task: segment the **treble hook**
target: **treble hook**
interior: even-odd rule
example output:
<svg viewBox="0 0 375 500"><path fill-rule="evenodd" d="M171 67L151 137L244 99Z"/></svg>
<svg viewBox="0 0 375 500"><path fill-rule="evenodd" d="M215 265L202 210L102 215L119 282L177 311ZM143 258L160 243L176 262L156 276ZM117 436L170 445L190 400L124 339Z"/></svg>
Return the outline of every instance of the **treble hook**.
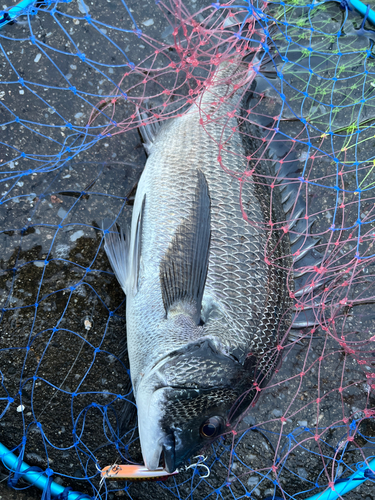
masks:
<svg viewBox="0 0 375 500"><path fill-rule="evenodd" d="M199 476L202 478L206 478L210 476L210 471L209 467L205 464L203 463L207 458L208 457L201 455L197 455L199 456L192 457L198 459L198 462L187 466L185 470L187 470L193 467L203 467L205 468L207 472L206 475L203 476Z"/></svg>

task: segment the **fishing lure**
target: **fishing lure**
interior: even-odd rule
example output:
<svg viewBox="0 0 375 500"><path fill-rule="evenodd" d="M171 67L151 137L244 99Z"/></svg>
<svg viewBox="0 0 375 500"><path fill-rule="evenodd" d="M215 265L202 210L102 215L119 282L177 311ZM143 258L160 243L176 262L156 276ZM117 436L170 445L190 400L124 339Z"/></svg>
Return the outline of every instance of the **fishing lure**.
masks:
<svg viewBox="0 0 375 500"><path fill-rule="evenodd" d="M177 470L169 474L167 471L160 467L155 470L148 470L145 466L139 465L119 465L115 464L110 466L105 467L101 470L101 474L103 479L115 479L147 481L154 481L165 480L172 476L177 474L179 472Z"/></svg>
<svg viewBox="0 0 375 500"><path fill-rule="evenodd" d="M143 465L136 465L132 464L120 465L116 464L104 467L101 471L102 479L120 479L134 481L162 481L183 471L196 467L202 467L206 470L206 474L201 478L207 478L210 474L209 467L203 463L207 457L200 455L195 457L198 461L182 468L176 469L174 472L170 473L161 467L154 470L149 470Z"/></svg>

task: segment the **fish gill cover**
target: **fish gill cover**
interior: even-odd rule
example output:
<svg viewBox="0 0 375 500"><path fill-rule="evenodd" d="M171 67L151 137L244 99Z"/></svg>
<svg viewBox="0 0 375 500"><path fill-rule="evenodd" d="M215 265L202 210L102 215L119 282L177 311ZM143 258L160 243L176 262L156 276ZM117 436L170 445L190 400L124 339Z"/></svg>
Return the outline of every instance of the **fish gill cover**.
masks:
<svg viewBox="0 0 375 500"><path fill-rule="evenodd" d="M0 234L1 263L0 370L1 442L36 471L46 471L49 479L43 498L51 496L50 479L94 498L273 498L303 498L332 489L358 470L366 471L367 482L346 496L352 499L370 497L375 477L367 465L374 454L375 329L374 325L375 227L374 195L375 179L375 69L374 32L359 14L335 2L309 4L301 0L249 3L236 1L225 3L157 1L68 2L47 0L27 7L12 25L3 13L0 34L0 161L1 165ZM114 463L140 463L141 457L135 420L130 417L125 435L120 432L125 401L133 405L126 350L125 299L104 253L102 220L112 232L131 218L133 190L147 160L137 128L146 122L161 121L184 114L192 104L200 114L200 95L210 90L214 73L223 61L235 61L243 57L248 69L234 84L244 97L231 112L253 146L241 175L227 169L220 152L227 144L218 143L218 155L211 160L239 181L268 185L270 192L281 191L287 214L282 224L269 221L266 230L289 233L297 277L293 291L293 268L289 269L289 287L294 303L292 335L279 339L282 363L245 418L205 452L210 475L203 468L193 467L160 484L101 480L99 469ZM27 483L19 472L20 460L16 468L1 464L2 492L7 498L40 498L41 493ZM276 248L269 248L263 259L270 266L282 266ZM259 173L258 165L268 163L272 176ZM200 127L216 117L201 113ZM305 248L314 247L304 258Z"/></svg>

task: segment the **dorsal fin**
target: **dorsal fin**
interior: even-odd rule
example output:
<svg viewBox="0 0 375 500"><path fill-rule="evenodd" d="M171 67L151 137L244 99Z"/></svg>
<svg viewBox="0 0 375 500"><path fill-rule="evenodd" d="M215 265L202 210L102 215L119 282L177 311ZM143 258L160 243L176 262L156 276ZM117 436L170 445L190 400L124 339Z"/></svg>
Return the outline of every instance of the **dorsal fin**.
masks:
<svg viewBox="0 0 375 500"><path fill-rule="evenodd" d="M151 110L149 101L145 101L144 104L145 109L141 112L137 108L137 115L141 125L138 130L140 134L142 139L143 145L148 156L151 154L151 150L154 142L156 138L165 125L166 121L161 121L155 117ZM167 122L170 123L171 119Z"/></svg>
<svg viewBox="0 0 375 500"><path fill-rule="evenodd" d="M199 168L197 172L198 180L190 214L178 228L160 265L160 277L164 306L167 314L171 307L177 303L181 304L185 311L192 316L196 324L200 324L200 317L202 300L207 273L211 231L210 208L210 198L206 178Z"/></svg>

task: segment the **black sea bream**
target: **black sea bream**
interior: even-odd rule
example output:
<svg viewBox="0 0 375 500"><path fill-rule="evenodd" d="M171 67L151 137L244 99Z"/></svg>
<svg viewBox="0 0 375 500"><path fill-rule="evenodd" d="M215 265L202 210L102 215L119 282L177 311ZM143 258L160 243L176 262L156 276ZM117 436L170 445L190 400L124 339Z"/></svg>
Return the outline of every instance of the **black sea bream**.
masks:
<svg viewBox="0 0 375 500"><path fill-rule="evenodd" d="M126 295L127 338L131 375L138 412L139 433L143 458L148 469L158 468L162 453L166 469L171 472L221 434L227 432L254 399L257 387L265 386L277 366L279 353L277 346L285 336L291 323L293 278L288 279L288 272L293 267L289 236L268 224L286 220L279 188L272 190L272 202L268 166L276 162L257 162L253 174L245 176L250 167L246 158L256 147L246 134L246 121L240 118L244 89L237 83L242 79L253 80L254 74L246 73L248 66L233 62L221 65L211 83L185 114L157 126L142 127L149 157L137 188L131 226L124 238L112 233L106 235L106 250L111 264ZM269 265L266 258L271 252L278 265Z"/></svg>

